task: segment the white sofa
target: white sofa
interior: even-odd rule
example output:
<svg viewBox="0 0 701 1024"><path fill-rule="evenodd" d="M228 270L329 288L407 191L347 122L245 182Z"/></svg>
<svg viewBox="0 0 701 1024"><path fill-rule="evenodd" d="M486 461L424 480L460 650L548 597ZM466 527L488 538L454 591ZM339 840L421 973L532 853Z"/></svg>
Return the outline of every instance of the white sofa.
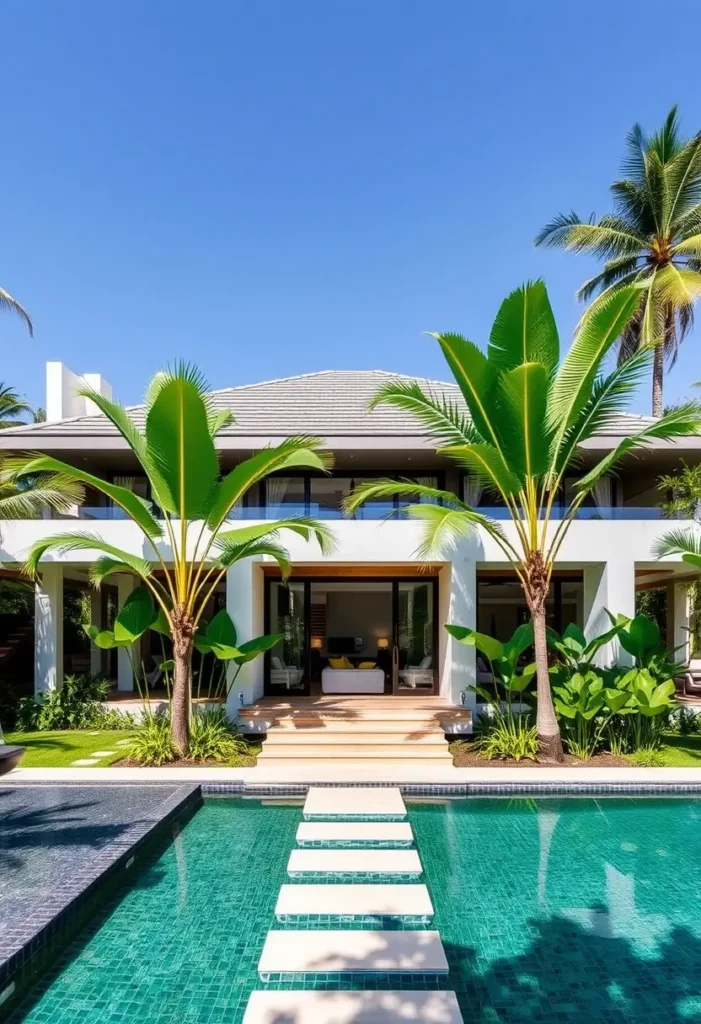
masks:
<svg viewBox="0 0 701 1024"><path fill-rule="evenodd" d="M380 694L384 693L385 679L385 672L381 669L336 669L327 667L322 670L322 693L361 693Z"/></svg>

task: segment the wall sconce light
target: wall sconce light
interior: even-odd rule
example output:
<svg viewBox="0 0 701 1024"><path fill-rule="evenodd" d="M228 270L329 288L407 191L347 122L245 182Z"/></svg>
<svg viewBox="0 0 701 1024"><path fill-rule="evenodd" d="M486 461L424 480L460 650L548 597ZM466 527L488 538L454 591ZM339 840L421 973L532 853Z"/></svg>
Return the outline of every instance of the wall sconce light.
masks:
<svg viewBox="0 0 701 1024"><path fill-rule="evenodd" d="M389 642L388 638L384 637L380 637L377 641L377 645L378 649L387 649L389 646Z"/></svg>
<svg viewBox="0 0 701 1024"><path fill-rule="evenodd" d="M311 640L310 645L312 649L319 650L323 647L323 642L321 637L312 637Z"/></svg>

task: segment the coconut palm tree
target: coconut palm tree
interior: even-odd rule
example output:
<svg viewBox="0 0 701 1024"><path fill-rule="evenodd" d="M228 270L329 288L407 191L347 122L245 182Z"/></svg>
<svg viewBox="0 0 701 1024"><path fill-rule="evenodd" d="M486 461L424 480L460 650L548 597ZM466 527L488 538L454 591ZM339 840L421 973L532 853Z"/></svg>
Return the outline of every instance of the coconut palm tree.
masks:
<svg viewBox="0 0 701 1024"><path fill-rule="evenodd" d="M33 336L33 325L30 316L19 302L8 292L4 289L0 287L0 311L14 312L18 316L23 319L30 335Z"/></svg>
<svg viewBox="0 0 701 1024"><path fill-rule="evenodd" d="M620 334L619 361L623 362L645 345L653 345L652 414L662 416L665 359L673 366L680 344L693 325L694 305L701 292L701 132L688 140L681 136L676 105L669 113L662 128L648 138L636 124L627 138L628 154L623 167L623 177L611 186L613 213L583 221L576 213L560 214L540 231L534 243L593 255L604 262L602 269L579 288L578 297L585 300L640 282L646 285L641 304L636 307Z"/></svg>
<svg viewBox="0 0 701 1024"><path fill-rule="evenodd" d="M268 475L291 467L326 470L331 461L313 437L295 437L261 451L221 476L215 441L217 433L234 420L232 414L213 410L205 381L195 368L182 363L174 369L156 375L148 387L145 402L145 431L140 431L122 406L88 387L80 393L92 400L119 431L149 480L151 495L163 518L158 518L153 507L130 490L49 456L20 458L15 465L21 474L53 472L96 489L125 511L143 534L150 557L142 557L116 547L95 534L81 532L48 536L29 549L26 570L34 575L46 552L94 551L100 554L90 569L91 582L97 586L114 573L127 572L141 578L165 618L172 639L174 664L171 715L172 741L183 756L188 752L191 691L191 659L195 636L210 598L229 568L240 559L268 555L277 561L285 575L289 570L289 556L279 542L280 531L290 531L307 539L315 538L324 551L331 546L331 534L324 524L303 516L226 530L230 512L247 491Z"/></svg>
<svg viewBox="0 0 701 1024"><path fill-rule="evenodd" d="M26 414L33 415L30 405L20 397L19 393L13 388L0 381L0 430L16 426L23 425L24 421L18 418Z"/></svg>
<svg viewBox="0 0 701 1024"><path fill-rule="evenodd" d="M602 374L603 362L639 302L639 288L629 287L612 291L586 311L570 349L560 362L559 337L544 283L536 281L513 292L500 306L486 352L457 334L434 334L462 393L468 414L453 402L426 392L415 382L389 381L375 395L372 405L390 405L413 414L433 438L440 454L449 456L502 500L511 516L511 530L504 530L501 525L449 492L408 482L380 481L358 486L345 505L349 515L367 500L401 495L423 497L424 502L407 506L406 514L423 522L426 531L418 554L428 561L458 539L480 527L494 540L511 564L521 584L533 624L537 683L537 720L540 754L544 760L562 759L562 747L551 695L547 656L545 608L554 562L577 511L598 480L616 467L622 457L656 439L672 439L701 431L701 414L694 403L679 408L619 443L578 480L573 497L556 516L555 502L562 497L564 475L576 462L581 444L616 418L649 367L652 352L645 348L607 375Z"/></svg>

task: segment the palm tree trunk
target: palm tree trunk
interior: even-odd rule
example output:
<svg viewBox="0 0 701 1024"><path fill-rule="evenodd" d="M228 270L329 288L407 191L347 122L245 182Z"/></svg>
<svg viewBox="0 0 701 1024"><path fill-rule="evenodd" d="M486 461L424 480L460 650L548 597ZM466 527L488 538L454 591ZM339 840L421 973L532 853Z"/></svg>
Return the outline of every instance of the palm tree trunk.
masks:
<svg viewBox="0 0 701 1024"><path fill-rule="evenodd" d="M546 762L561 762L564 758L560 732L553 704L547 653L545 606L543 602L531 612L534 630L534 640L537 686L537 716L536 720L539 749L539 759Z"/></svg>
<svg viewBox="0 0 701 1024"><path fill-rule="evenodd" d="M171 738L176 749L182 758L187 756L189 745L189 729L191 690L191 662L193 646L194 629L192 621L185 608L178 608L173 611L171 618L174 666L172 694L170 711L171 719Z"/></svg>
<svg viewBox="0 0 701 1024"><path fill-rule="evenodd" d="M662 340L655 346L653 364L652 383L652 415L660 418L663 414L663 391L664 369L664 342Z"/></svg>

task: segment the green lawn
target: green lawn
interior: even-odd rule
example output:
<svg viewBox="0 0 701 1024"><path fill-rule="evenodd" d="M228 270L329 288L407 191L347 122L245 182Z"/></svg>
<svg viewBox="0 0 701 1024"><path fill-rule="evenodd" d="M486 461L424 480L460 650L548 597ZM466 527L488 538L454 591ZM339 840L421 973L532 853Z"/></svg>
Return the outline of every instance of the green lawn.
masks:
<svg viewBox="0 0 701 1024"><path fill-rule="evenodd" d="M673 733L665 733L661 750L666 767L701 767L701 735L694 735L684 736Z"/></svg>
<svg viewBox="0 0 701 1024"><path fill-rule="evenodd" d="M117 742L132 737L133 731L116 731L66 730L68 731L25 732L5 733L5 743L21 745L26 748L19 766L28 768L47 767L70 767L75 760L93 758L96 751L111 751L110 755L99 757L94 767L105 767L123 758L127 747L117 746Z"/></svg>

